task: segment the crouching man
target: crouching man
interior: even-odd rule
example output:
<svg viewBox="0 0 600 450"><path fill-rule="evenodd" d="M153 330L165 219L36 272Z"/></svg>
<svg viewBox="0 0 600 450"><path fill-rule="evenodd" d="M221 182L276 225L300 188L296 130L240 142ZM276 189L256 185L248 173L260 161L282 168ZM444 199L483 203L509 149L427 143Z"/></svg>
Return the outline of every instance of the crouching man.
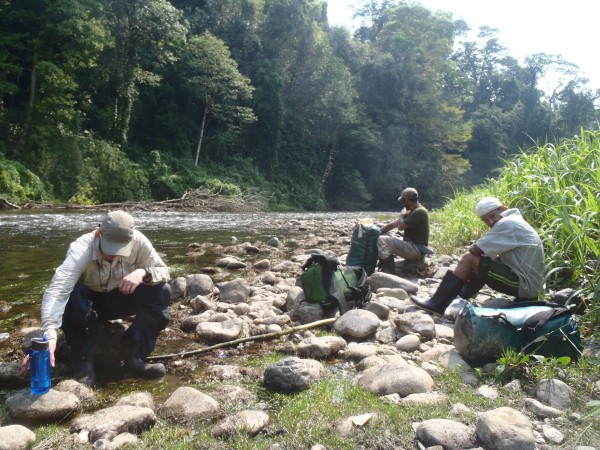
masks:
<svg viewBox="0 0 600 450"><path fill-rule="evenodd" d="M170 319L168 308L170 301L169 270L149 241L140 231L135 229L133 216L123 211L114 211L105 215L97 228L72 242L63 263L56 269L54 277L43 295L41 317L43 330L49 341L51 366L55 366L55 355L58 327L62 329L76 362L76 380L89 385L96 383L92 355L97 321L106 321L135 315L135 319L122 336L124 344L131 348L130 360L126 362L134 373L145 378L161 378L165 373L165 366L160 363L148 364L145 359L153 352L160 332L167 326ZM27 364L27 356L23 362L23 369Z"/></svg>

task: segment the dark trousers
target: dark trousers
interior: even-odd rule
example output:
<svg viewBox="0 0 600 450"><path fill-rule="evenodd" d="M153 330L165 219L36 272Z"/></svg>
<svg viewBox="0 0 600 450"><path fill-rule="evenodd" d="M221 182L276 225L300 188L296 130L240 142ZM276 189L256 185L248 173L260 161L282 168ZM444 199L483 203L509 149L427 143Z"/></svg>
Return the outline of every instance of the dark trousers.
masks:
<svg viewBox="0 0 600 450"><path fill-rule="evenodd" d="M168 308L170 301L170 285L166 283L155 285L140 284L132 294L128 295L122 293L116 289L109 292L96 292L89 289L82 283L77 283L70 296L64 312L62 328L65 334L66 342L71 348L73 355L77 360L91 359L97 322L117 319L136 315L131 325L125 332L123 337L134 342L134 357L144 359L151 354L154 349L159 334L167 325L170 319Z"/></svg>
<svg viewBox="0 0 600 450"><path fill-rule="evenodd" d="M459 295L461 298L468 299L475 295L486 285L495 290L502 293L513 296L518 298L519 284L519 278L509 267L489 257L483 256L480 259L479 269L478 273L473 273L469 282L464 285Z"/></svg>

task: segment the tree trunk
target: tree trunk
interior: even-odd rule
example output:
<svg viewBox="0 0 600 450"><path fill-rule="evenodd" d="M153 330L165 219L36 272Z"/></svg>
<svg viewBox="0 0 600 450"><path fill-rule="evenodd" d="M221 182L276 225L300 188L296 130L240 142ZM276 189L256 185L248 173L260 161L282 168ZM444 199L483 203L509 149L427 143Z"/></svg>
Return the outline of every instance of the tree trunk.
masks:
<svg viewBox="0 0 600 450"><path fill-rule="evenodd" d="M195 166L198 166L199 157L203 138L206 120L208 112L208 108L205 106L202 119L201 125L200 134L196 151L195 162Z"/></svg>
<svg viewBox="0 0 600 450"><path fill-rule="evenodd" d="M36 89L37 77L37 53L33 56L30 80L29 95L26 118L23 127L23 131L19 140L17 144L17 151L20 152L24 147L29 138L29 135L31 131L34 106L35 102Z"/></svg>

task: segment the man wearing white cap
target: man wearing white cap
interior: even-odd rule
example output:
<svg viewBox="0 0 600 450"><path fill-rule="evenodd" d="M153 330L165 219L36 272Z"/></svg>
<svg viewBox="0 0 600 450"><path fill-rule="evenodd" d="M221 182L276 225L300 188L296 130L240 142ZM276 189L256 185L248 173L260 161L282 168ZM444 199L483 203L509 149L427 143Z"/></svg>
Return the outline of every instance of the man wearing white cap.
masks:
<svg viewBox="0 0 600 450"><path fill-rule="evenodd" d="M89 385L96 383L92 352L97 320L104 321L135 315L135 319L123 335L123 341L133 348L130 360L126 362L135 373L146 378L159 378L165 374L165 366L159 363L149 364L144 360L153 351L160 331L164 329L170 320L168 308L170 301L169 270L146 237L134 227L134 217L123 211L113 211L105 215L97 228L71 243L65 260L56 270L53 278L43 297L42 306L42 327L49 340L51 366L55 364L55 353L58 328L62 329L77 365L76 380Z"/></svg>
<svg viewBox="0 0 600 450"><path fill-rule="evenodd" d="M427 247L429 238L429 218L427 209L420 204L417 190L411 187L407 187L402 192L398 200L402 202L404 206L399 218L383 226L377 242L378 254L382 273L396 274L394 255L401 257L405 260L417 262L422 260L425 254L434 253ZM403 231L403 239L391 231L396 229Z"/></svg>
<svg viewBox="0 0 600 450"><path fill-rule="evenodd" d="M478 202L475 209L477 214L491 229L487 234L475 242L460 260L455 270L447 272L434 295L428 299L422 299L414 295L409 298L418 307L438 315L443 315L445 310L458 295L465 299L472 298L485 284L495 290L515 297L516 301L537 300L541 291L544 277L544 252L541 240L538 234L523 218L517 208L509 209L495 197L485 197Z"/></svg>

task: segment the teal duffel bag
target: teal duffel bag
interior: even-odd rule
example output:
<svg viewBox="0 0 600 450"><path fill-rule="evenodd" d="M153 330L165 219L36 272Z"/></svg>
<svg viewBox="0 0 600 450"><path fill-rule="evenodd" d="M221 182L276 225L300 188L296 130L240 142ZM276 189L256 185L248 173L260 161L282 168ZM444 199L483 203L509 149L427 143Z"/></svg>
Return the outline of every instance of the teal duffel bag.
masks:
<svg viewBox="0 0 600 450"><path fill-rule="evenodd" d="M553 357L569 356L572 361L577 360L583 348L578 326L570 309L560 305L546 302L517 303L501 308L476 307L468 303L457 316L454 328L455 347L463 359L471 365L480 365L497 360L507 348L518 352Z"/></svg>

